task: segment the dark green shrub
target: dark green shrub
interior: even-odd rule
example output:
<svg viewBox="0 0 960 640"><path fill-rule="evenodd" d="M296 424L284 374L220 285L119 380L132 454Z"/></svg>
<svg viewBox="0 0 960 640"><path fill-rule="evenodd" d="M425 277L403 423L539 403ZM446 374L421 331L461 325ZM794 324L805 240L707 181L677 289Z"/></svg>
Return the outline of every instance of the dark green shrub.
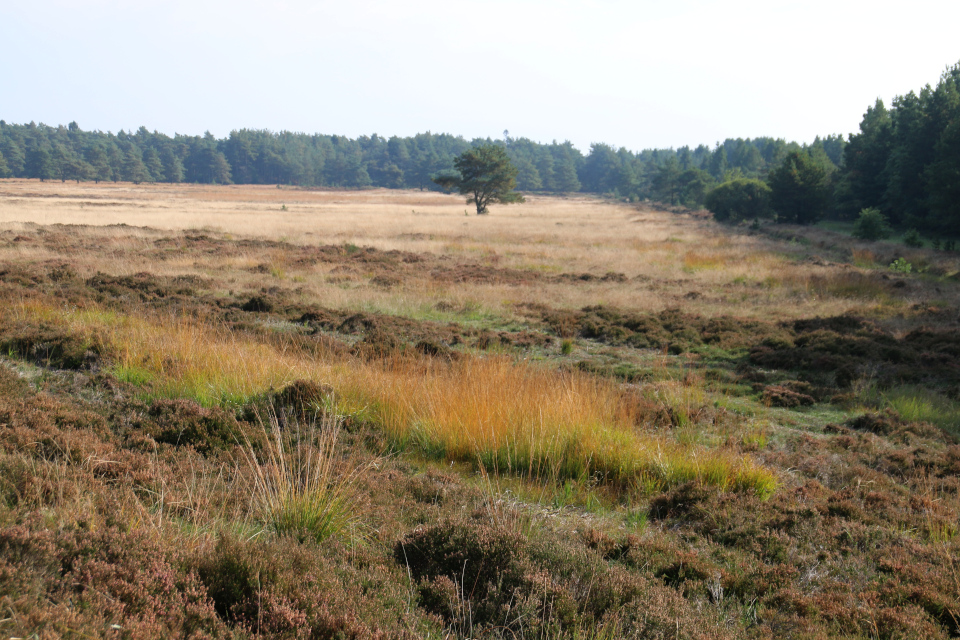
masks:
<svg viewBox="0 0 960 640"><path fill-rule="evenodd" d="M292 417L301 422L317 418L323 413L324 405L332 397L334 392L331 386L305 380L296 380L275 393L271 393L269 399L272 410L276 416L284 422L287 417Z"/></svg>
<svg viewBox="0 0 960 640"><path fill-rule="evenodd" d="M768 179L771 205L776 212L778 221L782 222L805 225L817 222L825 212L831 196L830 191L829 178L824 167L807 153L798 151L789 153L779 168L770 172Z"/></svg>
<svg viewBox="0 0 960 640"><path fill-rule="evenodd" d="M78 370L91 368L98 363L103 352L103 345L98 342L71 332L65 328L41 323L35 326L24 325L7 327L0 336L0 350L5 354L29 360L41 366L63 369Z"/></svg>
<svg viewBox="0 0 960 640"><path fill-rule="evenodd" d="M269 296L265 295L255 295L240 307L243 311L254 312L270 312L274 311L277 305L275 300Z"/></svg>
<svg viewBox="0 0 960 640"><path fill-rule="evenodd" d="M921 248L924 246L924 242L919 232L914 228L912 228L906 232L903 237L903 241L906 246L913 248Z"/></svg>
<svg viewBox="0 0 960 640"><path fill-rule="evenodd" d="M874 241L886 238L890 236L890 231L885 217L877 208L866 208L861 210L853 231L853 236L859 239L865 240Z"/></svg>
<svg viewBox="0 0 960 640"><path fill-rule="evenodd" d="M161 399L154 400L148 411L148 417L156 426L153 434L156 441L177 446L191 446L204 455L214 451L228 449L243 440L238 423L233 417L222 410L214 408L208 409L190 400L184 399Z"/></svg>
<svg viewBox="0 0 960 640"><path fill-rule="evenodd" d="M770 188L762 181L750 179L737 179L723 183L708 193L704 202L706 208L712 212L716 220L722 222L737 223L744 220L770 217L772 213L770 206Z"/></svg>
<svg viewBox="0 0 960 640"><path fill-rule="evenodd" d="M528 555L526 540L519 534L502 527L458 521L447 521L428 527L418 528L394 547L394 557L400 563L405 564L413 577L419 582L423 606L433 613L449 618L454 614L448 597L457 594L472 602L472 619L475 624L501 623L510 606L528 587L525 578Z"/></svg>

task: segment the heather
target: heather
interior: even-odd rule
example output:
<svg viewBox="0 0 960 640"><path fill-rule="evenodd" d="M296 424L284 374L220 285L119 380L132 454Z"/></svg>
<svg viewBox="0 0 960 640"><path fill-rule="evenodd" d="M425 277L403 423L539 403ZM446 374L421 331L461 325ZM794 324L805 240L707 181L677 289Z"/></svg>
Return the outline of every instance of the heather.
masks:
<svg viewBox="0 0 960 640"><path fill-rule="evenodd" d="M302 192L299 207L317 209L300 236L289 236L277 188L242 191L189 186L172 203L154 187L70 186L4 181L0 185L40 212L55 199L25 195L24 188L57 190L65 216L79 202L107 201L142 224L128 227L8 224L0 231L0 630L12 637L605 638L949 638L960 634L958 375L956 368L959 259L951 252L863 242L822 227L722 228L698 212L662 212L609 201L542 198L465 223L460 200L431 194L407 207L415 192ZM258 233L237 213L235 231L196 228L236 204L264 207ZM160 226L170 207L192 208L192 227ZM359 228L337 227L334 214L354 206ZM909 273L889 268L898 257L915 266Z"/></svg>

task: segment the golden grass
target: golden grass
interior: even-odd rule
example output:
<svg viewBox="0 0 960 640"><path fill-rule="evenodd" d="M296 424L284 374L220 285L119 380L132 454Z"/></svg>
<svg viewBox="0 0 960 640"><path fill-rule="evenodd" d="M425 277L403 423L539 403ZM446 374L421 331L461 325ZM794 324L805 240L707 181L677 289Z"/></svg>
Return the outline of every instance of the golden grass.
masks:
<svg viewBox="0 0 960 640"><path fill-rule="evenodd" d="M792 274L785 277L784 283L804 293L825 298L836 298L868 301L889 299L891 297L887 286L880 280L869 276L855 270L848 270L839 272L825 271L821 274L812 273L798 274Z"/></svg>
<svg viewBox="0 0 960 640"><path fill-rule="evenodd" d="M842 314L859 308L861 297L824 295L790 283L824 274L825 268L797 262L785 252L785 243L758 235L746 235L698 217L639 209L635 206L584 196L565 198L530 195L527 204L495 207L490 216L464 216L463 198L432 192L380 190L346 191L310 191L261 186L78 184L0 179L0 232L30 230L32 223L90 225L62 229L66 235L90 239L90 249L71 247L69 252L60 251L49 234L43 243L0 242L0 259L14 263L69 259L83 278L99 272L125 276L147 269L158 275L197 275L229 280L229 287L244 291L279 285L338 308L406 314L437 303L471 300L501 319L513 319L517 302L539 303L556 308L578 308L598 304L649 311L675 307L706 316L723 314L778 319ZM284 241L296 245L349 244L449 256L453 259L527 271L546 278L519 285L480 283L436 283L426 274L407 274L399 285L387 289L370 285L364 275L329 274L329 266L287 264L283 247L249 247L249 254L224 258L215 254L171 254L146 266L138 256L158 238L178 235L194 229L220 238L237 234ZM618 272L628 277L624 282L553 281L548 277L562 272L573 274ZM730 283L777 282L786 286L744 287L729 292ZM251 273L259 263L272 266L268 273Z"/></svg>
<svg viewBox="0 0 960 640"><path fill-rule="evenodd" d="M777 484L772 472L735 453L679 444L638 428L644 417L613 382L579 373L561 372L501 357L467 357L451 364L399 355L391 360L370 363L269 346L252 338L212 327L190 318L150 318L116 314L98 309L66 309L27 299L0 312L0 319L58 324L75 333L103 341L115 360L115 371L129 381L145 385L156 395L193 398L205 405L241 403L300 378L333 385L340 411L356 414L380 426L396 447L414 448L431 457L470 462L491 470L558 479L600 477L604 482L653 490L693 480L727 489L746 489L767 496Z"/></svg>

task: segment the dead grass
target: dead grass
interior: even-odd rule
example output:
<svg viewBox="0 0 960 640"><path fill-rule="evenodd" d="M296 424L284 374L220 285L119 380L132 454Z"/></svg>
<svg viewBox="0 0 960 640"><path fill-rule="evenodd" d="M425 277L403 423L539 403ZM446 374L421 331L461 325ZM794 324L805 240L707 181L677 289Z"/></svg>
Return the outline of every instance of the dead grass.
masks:
<svg viewBox="0 0 960 640"><path fill-rule="evenodd" d="M246 289L281 286L338 307L409 315L426 306L469 300L508 322L515 318L513 306L520 301L572 309L598 304L656 311L680 305L704 316L729 315L787 319L817 315L838 315L858 308L863 299L847 295L819 295L790 283L822 276L824 268L800 262L784 252L783 243L764 236L745 235L696 217L637 209L633 206L586 197L563 198L532 197L521 207L500 207L490 217L464 216L460 198L435 193L376 190L351 192L278 190L274 187L244 186L69 184L4 179L0 184L0 226L10 238L35 234L35 224L93 225L62 228L62 240L48 233L29 242L0 242L0 260L34 263L69 258L81 278L103 273L131 275L144 270L142 256L162 240L197 233L228 241L237 234L288 243L282 246L253 244L229 256L171 250L149 268L155 274L227 278L227 287ZM444 282L431 275L405 276L395 287L370 286L368 273L331 273L328 266L291 261L299 247L331 244L405 251L443 258L492 268L519 270L530 282ZM543 276L590 274L597 277L610 273L623 274L623 281L544 280ZM899 292L913 302L917 293ZM756 283L781 283L760 288Z"/></svg>

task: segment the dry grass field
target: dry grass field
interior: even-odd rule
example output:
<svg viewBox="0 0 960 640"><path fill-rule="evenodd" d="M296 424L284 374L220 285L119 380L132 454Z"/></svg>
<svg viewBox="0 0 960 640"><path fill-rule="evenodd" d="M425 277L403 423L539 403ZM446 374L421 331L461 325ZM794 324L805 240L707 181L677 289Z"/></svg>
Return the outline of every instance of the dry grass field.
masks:
<svg viewBox="0 0 960 640"><path fill-rule="evenodd" d="M493 207L489 216L466 215L462 198L430 192L306 190L256 186L89 184L0 179L0 632L13 637L604 638L947 638L960 634L960 445L960 254L861 241L824 228L719 226L702 212L675 212L587 197L529 197L527 204Z"/></svg>

